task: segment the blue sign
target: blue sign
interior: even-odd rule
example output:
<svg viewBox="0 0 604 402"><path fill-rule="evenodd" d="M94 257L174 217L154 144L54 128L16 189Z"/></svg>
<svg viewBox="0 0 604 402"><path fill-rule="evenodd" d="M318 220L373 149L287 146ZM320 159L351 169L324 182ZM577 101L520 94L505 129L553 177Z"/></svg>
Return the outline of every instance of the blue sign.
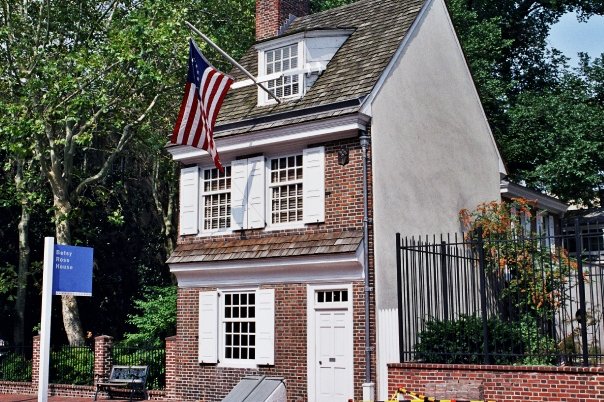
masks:
<svg viewBox="0 0 604 402"><path fill-rule="evenodd" d="M92 278L93 256L93 249L89 247L83 247L63 245L55 245L53 259L53 295L92 296Z"/></svg>

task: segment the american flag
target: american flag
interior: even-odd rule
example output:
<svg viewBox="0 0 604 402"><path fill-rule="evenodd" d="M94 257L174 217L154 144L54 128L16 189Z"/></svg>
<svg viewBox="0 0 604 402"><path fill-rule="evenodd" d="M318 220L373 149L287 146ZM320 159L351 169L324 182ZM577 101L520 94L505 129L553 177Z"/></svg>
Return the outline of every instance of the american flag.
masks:
<svg viewBox="0 0 604 402"><path fill-rule="evenodd" d="M221 171L223 170L213 137L213 131L217 115L225 97L234 79L217 70L209 64L199 50L195 43L191 38L188 75L184 96L170 142L174 144L188 145L206 150L212 157L216 167Z"/></svg>

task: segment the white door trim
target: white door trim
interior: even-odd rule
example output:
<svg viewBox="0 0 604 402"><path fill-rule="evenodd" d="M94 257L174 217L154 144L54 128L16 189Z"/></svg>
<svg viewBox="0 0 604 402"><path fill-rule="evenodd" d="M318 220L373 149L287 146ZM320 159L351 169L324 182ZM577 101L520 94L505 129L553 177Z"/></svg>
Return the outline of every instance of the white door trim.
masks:
<svg viewBox="0 0 604 402"><path fill-rule="evenodd" d="M321 290L347 290L349 295L347 303L338 303L338 308L346 309L349 313L348 334L350 341L349 355L353 357L354 346L353 343L353 319L354 315L353 306L353 287L351 283L341 284L343 283L334 283L336 284L307 285L307 366L308 402L315 402L316 388L316 366L315 362L316 354L316 347L315 336L316 326L315 311L322 309L316 307L315 298L316 291ZM352 360L351 374L354 378L354 360ZM354 379L352 385L354 388Z"/></svg>

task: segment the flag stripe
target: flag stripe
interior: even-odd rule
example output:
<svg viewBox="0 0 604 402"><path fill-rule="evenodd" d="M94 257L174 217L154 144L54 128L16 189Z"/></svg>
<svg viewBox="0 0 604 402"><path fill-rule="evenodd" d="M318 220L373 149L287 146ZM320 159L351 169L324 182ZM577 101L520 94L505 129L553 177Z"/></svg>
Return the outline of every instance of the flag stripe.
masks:
<svg viewBox="0 0 604 402"><path fill-rule="evenodd" d="M233 80L228 77L224 77L223 80L224 83L221 86L221 90L218 92L219 94L218 100L215 102L211 117L209 124L213 127L217 118L218 112L226 96L228 89L232 84ZM223 88L227 88L226 90Z"/></svg>
<svg viewBox="0 0 604 402"><path fill-rule="evenodd" d="M185 93L171 137L171 142L175 144L188 145L206 150L210 154L217 168L223 170L213 136L213 130L220 108L229 89L233 82L233 79L223 74L208 64L203 57L191 39L190 46L189 69L187 77L187 83L185 87Z"/></svg>
<svg viewBox="0 0 604 402"><path fill-rule="evenodd" d="M184 129L182 142L189 145L189 138L191 127L197 116L199 112L198 109L198 105L199 101L197 96L193 96L193 100L191 106L191 112L193 112L193 117L189 116L187 122Z"/></svg>
<svg viewBox="0 0 604 402"><path fill-rule="evenodd" d="M187 108L184 114L182 123L179 128L178 139L178 143L182 143L185 129L188 122L189 116L191 112L191 106L195 97L195 87L192 83L187 94L186 93L187 98L186 107Z"/></svg>
<svg viewBox="0 0 604 402"><path fill-rule="evenodd" d="M188 102L190 91L191 83L187 82L185 86L185 95L181 104L178 117L172 134L171 141L173 143L177 143L181 125L185 112L189 113L188 112L187 104Z"/></svg>

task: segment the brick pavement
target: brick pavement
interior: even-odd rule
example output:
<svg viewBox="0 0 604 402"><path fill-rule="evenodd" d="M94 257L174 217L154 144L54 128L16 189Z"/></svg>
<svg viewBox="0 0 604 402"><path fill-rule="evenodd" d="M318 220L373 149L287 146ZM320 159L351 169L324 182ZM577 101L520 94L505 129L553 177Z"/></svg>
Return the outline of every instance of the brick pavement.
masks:
<svg viewBox="0 0 604 402"><path fill-rule="evenodd" d="M37 395L4 394L0 394L0 402L37 402ZM93 397L75 397L53 396L48 397L48 402L89 402L93 401ZM130 400L128 399L111 399L111 401L116 402L125 402ZM108 398L99 395L98 401L104 401L109 400ZM153 401L156 402L169 402L167 401Z"/></svg>

